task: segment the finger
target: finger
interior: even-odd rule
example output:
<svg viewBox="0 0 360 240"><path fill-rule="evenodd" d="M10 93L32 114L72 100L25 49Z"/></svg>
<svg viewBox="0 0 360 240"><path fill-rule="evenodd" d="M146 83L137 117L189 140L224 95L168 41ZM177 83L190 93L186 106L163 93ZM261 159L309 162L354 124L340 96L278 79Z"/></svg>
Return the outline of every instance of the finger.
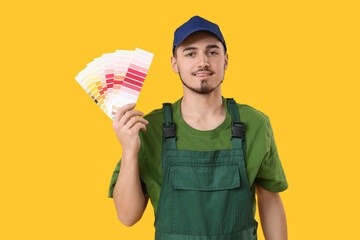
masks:
<svg viewBox="0 0 360 240"><path fill-rule="evenodd" d="M144 124L145 125L147 125L149 122L145 119L141 117L133 117L126 123L125 128L129 129L133 127L137 122L140 122Z"/></svg>
<svg viewBox="0 0 360 240"><path fill-rule="evenodd" d="M116 114L114 118L114 121L118 122L120 119L125 113L126 112L132 109L134 109L134 108L136 104L134 103L129 103L131 104L127 104L119 108L117 108L117 110Z"/></svg>
<svg viewBox="0 0 360 240"><path fill-rule="evenodd" d="M137 122L133 127L132 129L137 132L139 132L140 129L143 129L141 130L146 131L146 125L141 122Z"/></svg>
<svg viewBox="0 0 360 240"><path fill-rule="evenodd" d="M126 125L126 124L132 117L141 116L145 113L142 112L137 110L129 110L131 111L127 111L120 119L119 124L121 126Z"/></svg>

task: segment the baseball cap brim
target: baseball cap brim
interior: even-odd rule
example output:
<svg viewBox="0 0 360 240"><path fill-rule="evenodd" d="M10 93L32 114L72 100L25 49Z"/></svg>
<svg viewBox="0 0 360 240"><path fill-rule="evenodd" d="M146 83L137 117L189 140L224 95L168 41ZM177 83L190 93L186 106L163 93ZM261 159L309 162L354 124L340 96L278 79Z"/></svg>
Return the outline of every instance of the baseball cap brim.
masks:
<svg viewBox="0 0 360 240"><path fill-rule="evenodd" d="M220 38L217 36L215 32L205 28L197 28L199 29L194 29L194 30L185 34L178 38L176 42L174 42L173 51L174 54L175 47L179 46L187 37L196 32L201 31L206 31L211 33L218 38L220 42L222 42ZM225 52L226 50L226 46L223 44L225 48Z"/></svg>

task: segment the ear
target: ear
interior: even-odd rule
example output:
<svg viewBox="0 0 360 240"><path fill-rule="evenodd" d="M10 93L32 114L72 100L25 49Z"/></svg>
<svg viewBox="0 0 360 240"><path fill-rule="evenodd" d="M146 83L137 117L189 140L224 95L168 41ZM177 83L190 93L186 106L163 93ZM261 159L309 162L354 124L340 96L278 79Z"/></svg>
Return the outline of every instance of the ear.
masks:
<svg viewBox="0 0 360 240"><path fill-rule="evenodd" d="M178 66L177 65L177 61L175 57L173 56L171 56L171 60L172 68L175 73L179 73Z"/></svg>
<svg viewBox="0 0 360 240"><path fill-rule="evenodd" d="M224 58L225 63L224 68L226 70L228 66L228 55L226 52L225 56L225 60Z"/></svg>

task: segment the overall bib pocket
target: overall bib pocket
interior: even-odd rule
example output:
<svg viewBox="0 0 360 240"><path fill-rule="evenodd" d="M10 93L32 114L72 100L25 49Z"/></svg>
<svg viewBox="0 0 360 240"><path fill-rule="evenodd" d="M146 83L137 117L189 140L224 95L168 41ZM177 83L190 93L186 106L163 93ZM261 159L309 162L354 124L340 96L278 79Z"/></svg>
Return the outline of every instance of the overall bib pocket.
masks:
<svg viewBox="0 0 360 240"><path fill-rule="evenodd" d="M172 213L173 229L184 234L205 235L212 235L225 234L239 231L238 213L239 205L239 201L240 175L238 163L228 163L227 165L211 164L183 164L179 163L170 167L169 178L172 194Z"/></svg>

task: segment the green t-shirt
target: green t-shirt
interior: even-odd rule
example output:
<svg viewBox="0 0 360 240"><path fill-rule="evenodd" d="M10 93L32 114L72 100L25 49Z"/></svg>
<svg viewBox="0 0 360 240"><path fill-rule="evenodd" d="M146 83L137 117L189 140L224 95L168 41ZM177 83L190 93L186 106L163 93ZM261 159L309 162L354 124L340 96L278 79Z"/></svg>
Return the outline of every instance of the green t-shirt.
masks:
<svg viewBox="0 0 360 240"><path fill-rule="evenodd" d="M255 193L255 183L272 192L280 192L285 190L288 186L286 179L278 154L269 119L265 114L247 105L241 104L237 104L239 111L241 121L246 123L246 166L251 192L253 203L253 214L255 215L256 206ZM139 173L143 192L149 195L152 204L154 208L154 214L156 215L160 194L162 179L162 163L161 159L162 145L162 124L164 120L163 113L163 109L157 109L144 116L149 123L145 132L139 131L141 145L138 157ZM212 151L232 148L231 135L231 117L226 104L226 99L223 97L223 103L226 110L226 117L223 123L213 130L203 131L194 129L183 120L180 110L181 98L173 104L173 120L176 124L177 136L177 149L203 151ZM113 190L118 177L121 159L115 169L112 176L110 186L108 197L112 198L113 194Z"/></svg>

